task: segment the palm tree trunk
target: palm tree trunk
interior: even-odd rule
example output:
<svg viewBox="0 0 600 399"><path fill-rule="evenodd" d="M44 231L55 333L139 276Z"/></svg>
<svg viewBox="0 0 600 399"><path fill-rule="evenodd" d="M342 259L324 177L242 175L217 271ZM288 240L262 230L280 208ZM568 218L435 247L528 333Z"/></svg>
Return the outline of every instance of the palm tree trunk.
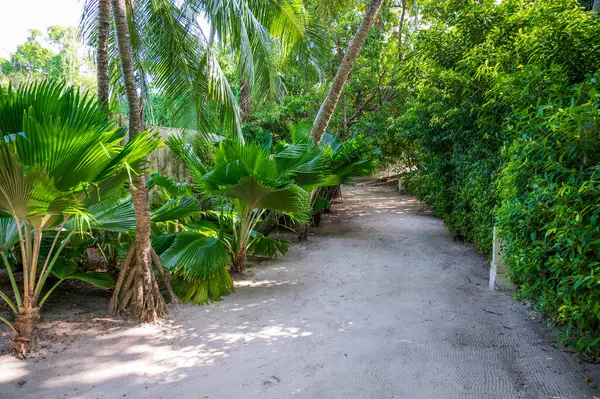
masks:
<svg viewBox="0 0 600 399"><path fill-rule="evenodd" d="M31 303L31 300L23 303L22 311L17 315L13 325L17 333L14 338L11 347L11 353L20 357L25 357L31 353L31 351L35 349L37 336L37 328L40 318L39 308Z"/></svg>
<svg viewBox="0 0 600 399"><path fill-rule="evenodd" d="M371 0L364 14L360 25L355 35L350 44L342 62L339 67L329 92L325 100L319 110L312 127L311 136L312 140L318 144L327 128L338 102L347 79L373 26L384 0Z"/></svg>
<svg viewBox="0 0 600 399"><path fill-rule="evenodd" d="M347 116L345 100L343 93L340 96L340 108L342 115L341 126L340 137L345 137L347 130ZM338 38L336 41L338 63L338 67L342 64L344 55L343 56L342 44L340 39Z"/></svg>
<svg viewBox="0 0 600 399"><path fill-rule="evenodd" d="M110 26L110 13L111 9L110 0L99 0L98 19L97 59L97 80L98 98L101 105L108 109L109 101L109 69L108 46Z"/></svg>
<svg viewBox="0 0 600 399"><path fill-rule="evenodd" d="M240 98L241 120L243 122L245 122L250 114L250 88L246 79L243 76L240 80Z"/></svg>
<svg viewBox="0 0 600 399"><path fill-rule="evenodd" d="M129 117L129 139L132 139L141 129L141 125L137 84L133 64L133 56L127 18L127 12L124 0L112 0L113 14L121 65L128 103Z"/></svg>
<svg viewBox="0 0 600 399"><path fill-rule="evenodd" d="M402 0L402 10L398 28L398 62L402 62L403 55L402 50L403 28L406 10L406 0Z"/></svg>
<svg viewBox="0 0 600 399"><path fill-rule="evenodd" d="M143 322L154 322L166 315L166 305L160 291L152 268L151 257L152 252L151 239L151 221L147 189L144 176L140 175L134 179L132 187L132 195L136 219L135 264L131 271L123 265L120 278L122 282L127 274L127 281L123 288L121 297L119 291L120 286L116 288L111 301L111 311L117 312L129 309ZM132 139L141 129L142 124L136 79L134 72L132 50L127 19L127 11L123 0L111 0L118 45L129 110L129 138Z"/></svg>
<svg viewBox="0 0 600 399"><path fill-rule="evenodd" d="M245 248L242 248L237 255L233 263L232 267L232 271L235 272L239 273L243 271L245 266L246 256L247 258L247 252Z"/></svg>

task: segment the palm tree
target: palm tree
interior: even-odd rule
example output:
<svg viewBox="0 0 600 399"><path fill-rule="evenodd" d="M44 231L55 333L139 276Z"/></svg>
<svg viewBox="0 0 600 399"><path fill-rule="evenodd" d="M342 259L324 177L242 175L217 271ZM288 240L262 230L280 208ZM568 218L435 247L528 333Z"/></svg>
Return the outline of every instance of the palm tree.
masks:
<svg viewBox="0 0 600 399"><path fill-rule="evenodd" d="M253 233L264 212L270 210L293 214L296 218L305 219L309 211L307 193L293 181L290 175L291 170L281 163L266 150L254 144L244 144L233 141L227 141L221 144L215 155L214 166L210 169L205 168L200 161L179 138L172 136L168 141L170 148L180 156L190 169L196 190L199 194L217 197L222 211L220 217L228 218L232 233L231 240L224 240L231 254L231 262L235 271L243 270L248 250L254 239Z"/></svg>
<svg viewBox="0 0 600 399"><path fill-rule="evenodd" d="M99 102L108 110L109 104L109 56L108 52L110 25L110 15L111 9L110 0L98 0L98 27L96 53L97 69L97 86Z"/></svg>
<svg viewBox="0 0 600 399"><path fill-rule="evenodd" d="M315 143L319 143L329 124L338 102L345 84L374 23L384 0L371 0L364 14L360 25L352 40L335 76L328 94L321 106L314 121L311 133L311 138Z"/></svg>
<svg viewBox="0 0 600 399"><path fill-rule="evenodd" d="M160 142L146 134L137 135L125 145L121 146L125 131L116 127L108 121L98 102L60 84L42 83L33 85L23 85L17 91L10 87L0 89L0 132L5 135L0 140L0 216L10 219L10 229L4 220L0 241L2 257L10 278L14 296L14 300L4 293L0 294L14 312L16 320L12 323L2 318L14 331L15 337L12 348L15 353L27 355L35 345L36 327L40 317L39 310L54 287L42 296L45 283L60 253L75 231L83 228L83 223L90 219L87 211L89 204L99 197L110 198L115 192L119 192L131 173L141 166L145 156L157 148ZM14 278L8 256L11 246L18 243L20 250L20 262L23 268L23 280L21 288ZM43 233L51 231L53 239L49 251L41 255ZM59 276L63 280L69 276Z"/></svg>
<svg viewBox="0 0 600 399"><path fill-rule="evenodd" d="M153 115L149 99L156 90L167 97L165 102L170 105L168 111L181 119L188 127L193 128L192 122L202 131L217 130L237 137L243 141L240 125L241 115L237 100L221 68L218 55L227 53L236 60L240 77L245 83L245 94L256 93L256 100L261 101L266 96L276 96L282 92L282 86L275 67L275 54L282 57L288 54L310 54L314 44L307 30L305 13L301 0L269 0L261 1L239 0L187 0L183 1L167 0L158 2L149 0L135 0L129 2L126 11L131 39L133 60L141 96L145 98L146 114ZM87 0L82 19L82 34L96 44L96 35L103 30L99 25L101 12L99 0ZM109 50L111 83L115 96L125 92L118 66L118 54L115 37L111 34L109 38ZM200 19L206 21L211 27L210 36L206 37L199 23Z"/></svg>
<svg viewBox="0 0 600 399"><path fill-rule="evenodd" d="M375 169L378 156L377 151L364 135L355 135L350 139L343 142L336 135L326 132L318 146L309 138L310 126L299 125L290 125L292 143L278 143L273 150L273 156L281 167L288 170L288 175L295 183L311 194L310 199L310 206L312 213L313 220L317 225L321 213L329 208L333 195L341 184L353 184L356 176L369 176ZM279 218L276 212L269 212L263 223L256 229L262 234L266 236L277 226Z"/></svg>
<svg viewBox="0 0 600 399"><path fill-rule="evenodd" d="M134 315L138 316L141 322L154 322L164 317L166 313L166 305L158 287L152 266L151 221L148 193L144 175L139 175L134 178L131 190L136 218L136 238L122 267L113 296L110 301L109 310L114 313L130 309ZM113 15L124 82L129 110L129 139L133 140L142 129L142 116L140 112L137 83L134 71L132 49L128 23L127 12L124 0L112 0Z"/></svg>

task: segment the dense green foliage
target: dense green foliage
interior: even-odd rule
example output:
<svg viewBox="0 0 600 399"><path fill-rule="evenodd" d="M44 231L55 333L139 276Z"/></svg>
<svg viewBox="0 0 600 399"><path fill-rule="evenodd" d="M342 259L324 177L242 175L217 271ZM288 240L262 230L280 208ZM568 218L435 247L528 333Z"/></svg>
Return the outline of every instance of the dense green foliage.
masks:
<svg viewBox="0 0 600 399"><path fill-rule="evenodd" d="M533 301L562 327L561 336L566 342L572 342L577 350L595 355L600 341L600 293L598 273L600 265L600 160L598 129L600 122L600 101L598 75L587 79L585 83L572 87L572 92L548 104L516 113L510 127L518 137L503 152L503 164L497 184L500 202L496 214L501 234L506 237L506 250L511 280L519 287L521 298Z"/></svg>
<svg viewBox="0 0 600 399"><path fill-rule="evenodd" d="M592 76L600 67L600 22L594 14L581 9L576 1L529 1L511 0L500 3L490 2L453 1L442 5L428 4L424 7L423 22L428 25L410 37L411 47L399 72L402 77L403 111L394 121L404 139L416 143L414 153L419 167L411 176L410 184L415 193L453 230L474 243L485 253L491 253L492 229L495 224L507 242L505 259L519 295L547 313L560 329L561 342L571 342L581 351L596 355L600 336L600 292L597 275L600 257L598 214L600 210L598 183L598 77Z"/></svg>
<svg viewBox="0 0 600 399"><path fill-rule="evenodd" d="M219 299L233 290L233 284L227 272L228 268L239 271L243 270L247 254L270 257L286 253L290 244L287 240L265 236L256 228L263 223L263 215L268 211L301 224L305 223L311 211L318 213L329 206L329 199L321 189L349 182L355 176L371 174L374 169L376 156L364 137L358 136L344 143L331 134L317 148L308 138L308 129L295 128L292 134L293 141L277 143L271 147L261 146L255 143L242 144L228 140L219 143L212 165L207 165L190 144L175 136L168 138L169 147L186 163L194 184L186 185L190 189L181 191L182 185L165 183L165 177L161 183L153 176L152 182L171 187L171 194L183 195L180 201L188 201L196 212L184 214L189 218L178 225L181 231L158 234L153 239L154 245L166 267L174 273L173 288L183 301L191 301L197 304Z"/></svg>

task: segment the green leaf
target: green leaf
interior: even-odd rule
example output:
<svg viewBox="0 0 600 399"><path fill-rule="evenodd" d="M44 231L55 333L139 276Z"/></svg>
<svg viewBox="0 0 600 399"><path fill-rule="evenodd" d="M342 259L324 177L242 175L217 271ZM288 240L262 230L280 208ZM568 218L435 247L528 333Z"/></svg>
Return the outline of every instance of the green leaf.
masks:
<svg viewBox="0 0 600 399"><path fill-rule="evenodd" d="M264 185L257 181L255 177L249 176L240 180L239 184L232 186L226 190L226 194L228 197L239 199L252 208L267 209L292 213L301 213L306 212L307 206L307 196L306 192L297 186L291 185L281 188L271 188Z"/></svg>
<svg viewBox="0 0 600 399"><path fill-rule="evenodd" d="M168 238L170 240L168 247L159 252L161 259L165 268L175 271L184 278L190 280L204 280L208 279L217 271L227 266L231 260L231 256L229 250L221 240L217 238L209 236L193 231L169 234L152 239L154 243L161 242L165 243Z"/></svg>

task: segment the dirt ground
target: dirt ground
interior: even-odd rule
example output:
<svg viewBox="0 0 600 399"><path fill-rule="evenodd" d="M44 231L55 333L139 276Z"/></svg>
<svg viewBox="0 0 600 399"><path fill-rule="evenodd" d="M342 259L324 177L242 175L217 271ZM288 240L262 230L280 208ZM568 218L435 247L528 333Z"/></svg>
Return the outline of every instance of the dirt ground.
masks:
<svg viewBox="0 0 600 399"><path fill-rule="evenodd" d="M201 307L183 305L172 311L169 320L160 326L139 326L106 316L107 293L93 291L85 295L75 294L75 306L59 297L45 312L42 333L48 342L37 357L23 362L6 355L0 357L0 399L9 398L267 398L517 398L592 398L599 395L600 366L580 361L572 354L553 347L553 336L539 316L510 299L510 292L489 292L487 282L489 263L471 245L455 240L438 219L419 212L419 204L410 196L400 196L387 186L360 186L346 190L344 199L305 245L297 244L289 256L255 265L238 280L236 293L217 304Z"/></svg>

